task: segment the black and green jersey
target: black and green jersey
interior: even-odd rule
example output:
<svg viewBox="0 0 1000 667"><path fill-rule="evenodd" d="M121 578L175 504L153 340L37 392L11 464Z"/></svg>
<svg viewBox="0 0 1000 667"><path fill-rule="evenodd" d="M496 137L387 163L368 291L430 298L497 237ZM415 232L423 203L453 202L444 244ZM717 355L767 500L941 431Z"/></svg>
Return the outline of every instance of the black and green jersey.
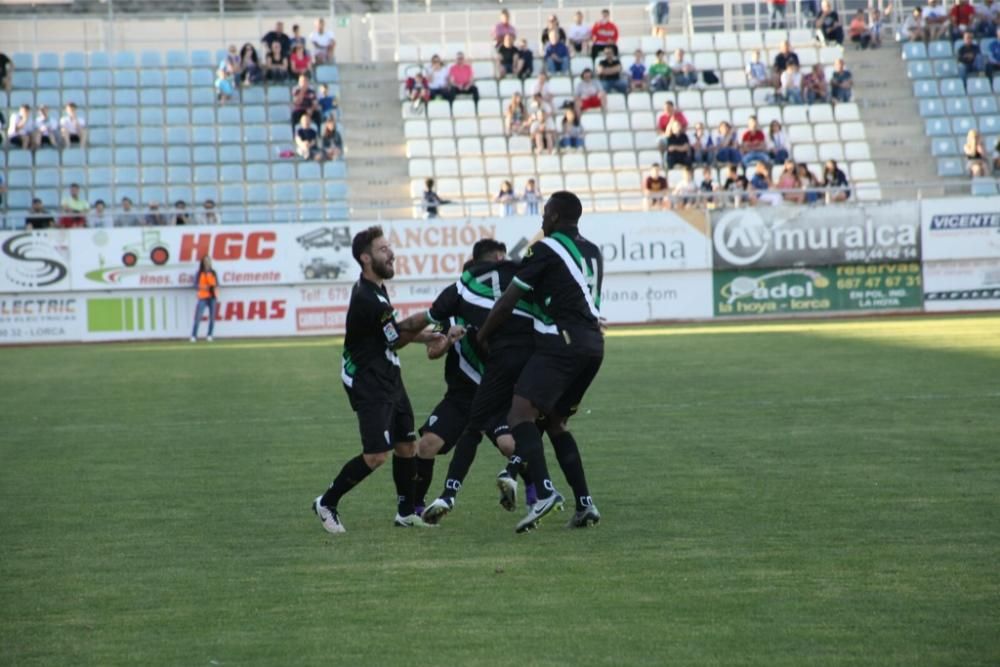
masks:
<svg viewBox="0 0 1000 667"><path fill-rule="evenodd" d="M536 344L540 346L571 346L582 351L599 352L603 350L603 336L600 326L600 296L603 283L603 259L598 247L580 235L576 227L563 229L538 241L529 248L513 282L521 288L530 292L533 301L552 324L546 326L542 323L534 328L537 333Z"/></svg>
<svg viewBox="0 0 1000 667"><path fill-rule="evenodd" d="M384 288L362 277L353 287L347 314L346 331L342 359L341 378L353 401L390 401L402 388L399 358L394 349L400 338L394 310Z"/></svg>

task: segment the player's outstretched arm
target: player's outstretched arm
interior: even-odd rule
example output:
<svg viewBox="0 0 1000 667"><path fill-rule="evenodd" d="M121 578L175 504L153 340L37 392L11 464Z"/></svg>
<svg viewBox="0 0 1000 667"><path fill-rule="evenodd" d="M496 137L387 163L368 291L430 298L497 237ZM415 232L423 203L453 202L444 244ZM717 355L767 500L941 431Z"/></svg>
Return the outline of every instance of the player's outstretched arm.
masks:
<svg viewBox="0 0 1000 667"><path fill-rule="evenodd" d="M454 342L462 338L465 334L465 328L460 326L454 326L449 329L447 335L442 335L430 342L426 343L428 358L432 360L443 357Z"/></svg>
<svg viewBox="0 0 1000 667"><path fill-rule="evenodd" d="M528 292L512 282L507 288L499 299L494 304L487 318L477 335L477 342L481 345L485 345L490 337L512 314L516 303Z"/></svg>
<svg viewBox="0 0 1000 667"><path fill-rule="evenodd" d="M401 334L409 332L414 333L422 331L430 322L426 311L422 311L414 314L397 323L397 327Z"/></svg>

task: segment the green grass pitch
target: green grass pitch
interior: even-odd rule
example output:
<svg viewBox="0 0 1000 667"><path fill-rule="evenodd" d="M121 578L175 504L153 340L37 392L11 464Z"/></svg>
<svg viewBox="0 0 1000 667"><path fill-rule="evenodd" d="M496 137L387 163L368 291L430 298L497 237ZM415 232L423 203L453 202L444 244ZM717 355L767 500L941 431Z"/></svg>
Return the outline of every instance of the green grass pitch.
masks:
<svg viewBox="0 0 1000 667"><path fill-rule="evenodd" d="M225 341L0 349L0 665L407 665L761 665L998 665L1000 649L1000 316L687 326L612 332L602 373L573 425L604 522L593 530L565 530L566 514L551 517L532 535L514 535L515 516L498 508L492 481L502 462L492 448L484 444L454 513L435 531L393 529L394 496L389 469L379 470L340 505L348 534L329 537L308 508L346 459L359 450L356 426L338 377L339 340ZM405 380L420 420L442 394L441 367L409 348L403 354ZM439 461L432 493L440 490L445 461ZM549 454L556 482L567 488Z"/></svg>

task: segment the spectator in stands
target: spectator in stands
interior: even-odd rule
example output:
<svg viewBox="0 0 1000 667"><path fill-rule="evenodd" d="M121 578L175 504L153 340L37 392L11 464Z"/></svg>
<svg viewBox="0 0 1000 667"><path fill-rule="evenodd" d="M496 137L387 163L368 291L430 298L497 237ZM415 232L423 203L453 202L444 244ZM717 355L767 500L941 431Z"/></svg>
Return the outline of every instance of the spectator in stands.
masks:
<svg viewBox="0 0 1000 667"><path fill-rule="evenodd" d="M411 103L411 108L414 113L422 113L426 104L430 99L430 92L429 81L426 75L421 69L406 79L405 87Z"/></svg>
<svg viewBox="0 0 1000 667"><path fill-rule="evenodd" d="M780 78L781 85L779 91L781 98L785 103L798 104L803 104L802 85L802 76L796 63L790 63L782 74Z"/></svg>
<svg viewBox="0 0 1000 667"><path fill-rule="evenodd" d="M566 32L560 27L558 18L554 15L550 15L546 25L541 34L540 42L542 51L551 43L551 35L556 33L559 43L567 43Z"/></svg>
<svg viewBox="0 0 1000 667"><path fill-rule="evenodd" d="M675 186L672 192L671 203L673 208L684 209L689 208L697 204L700 197L699 195L700 189L694 178L694 170L690 165L682 170L681 180Z"/></svg>
<svg viewBox="0 0 1000 667"><path fill-rule="evenodd" d="M534 150L538 155L545 151L552 153L555 146L555 125L551 114L547 113L544 110L540 109L534 112L530 130Z"/></svg>
<svg viewBox="0 0 1000 667"><path fill-rule="evenodd" d="M570 70L570 55L569 50L565 42L558 39L558 34L554 31L549 31L549 42L545 47L543 57L546 67L546 71L551 74L569 74Z"/></svg>
<svg viewBox="0 0 1000 667"><path fill-rule="evenodd" d="M283 52L280 41L274 40L271 44L270 48L265 57L264 70L266 80L279 83L283 82L287 80L290 72L288 58Z"/></svg>
<svg viewBox="0 0 1000 667"><path fill-rule="evenodd" d="M826 190L826 199L828 203L832 201L840 202L847 200L850 196L850 190L847 178L843 171L839 169L836 161L831 159L826 161L824 168L823 181L822 185Z"/></svg>
<svg viewBox="0 0 1000 667"><path fill-rule="evenodd" d="M716 198L715 194L719 189L718 185L714 180L712 167L705 166L702 170L702 179L698 186L699 192L699 200L707 206L714 207Z"/></svg>
<svg viewBox="0 0 1000 667"><path fill-rule="evenodd" d="M748 201L749 182L745 175L739 173L738 168L736 164L730 164L727 169L727 177L722 186L722 190L726 192L725 201L736 207L739 207Z"/></svg>
<svg viewBox="0 0 1000 667"><path fill-rule="evenodd" d="M68 102L65 107L65 112L59 122L63 146L68 147L75 145L82 147L86 147L87 132L85 120L78 113L77 105L73 102Z"/></svg>
<svg viewBox="0 0 1000 667"><path fill-rule="evenodd" d="M561 123L561 132L559 142L560 149L582 149L585 147L584 136L585 132L580 122L580 118L573 107L569 107L564 110L564 114Z"/></svg>
<svg viewBox="0 0 1000 667"><path fill-rule="evenodd" d="M669 65L666 61L665 52L660 48L656 53L656 60L649 68L648 76L649 80L649 85L652 91L666 91L670 89L672 77L672 71Z"/></svg>
<svg viewBox="0 0 1000 667"><path fill-rule="evenodd" d="M174 205L174 214L171 224L176 226L191 225L192 221L190 213L187 208L187 203L183 200L177 200Z"/></svg>
<svg viewBox="0 0 1000 667"><path fill-rule="evenodd" d="M938 0L927 0L927 4L923 9L922 16L925 33L927 41L933 41L944 38L949 32L949 18L946 12L939 4Z"/></svg>
<svg viewBox="0 0 1000 667"><path fill-rule="evenodd" d="M992 37L997 29L1000 29L1000 3L993 0L982 0L979 4L975 5L977 26L975 32L979 35L985 38Z"/></svg>
<svg viewBox="0 0 1000 667"><path fill-rule="evenodd" d="M301 45L305 52L309 54L309 46L305 37L301 36L300 27L297 23L292 26L292 34L290 38L290 52L294 50L297 45Z"/></svg>
<svg viewBox="0 0 1000 667"><path fill-rule="evenodd" d="M660 164L655 163L651 165L648 173L643 182L644 209L664 208L668 185L667 180L662 173Z"/></svg>
<svg viewBox="0 0 1000 667"><path fill-rule="evenodd" d="M958 70L964 86L967 86L967 81L969 74L984 72L992 81L993 73L993 67L989 65L981 52L978 44L974 42L973 34L967 30L963 35L963 44L957 49Z"/></svg>
<svg viewBox="0 0 1000 667"><path fill-rule="evenodd" d="M990 43L984 56L986 61L986 69L990 74L991 82L997 71L1000 71L1000 24L995 28L995 38Z"/></svg>
<svg viewBox="0 0 1000 667"><path fill-rule="evenodd" d="M109 228L114 226L112 216L106 209L106 205L103 199L97 199L94 203L92 211L87 216L87 222L86 226L92 228Z"/></svg>
<svg viewBox="0 0 1000 667"><path fill-rule="evenodd" d="M325 119L330 116L337 116L339 109L336 97L332 96L329 91L329 87L326 83L319 86L319 93L317 99L317 103L320 110L321 118Z"/></svg>
<svg viewBox="0 0 1000 667"><path fill-rule="evenodd" d="M114 216L114 227L132 227L139 226L143 223L141 219L133 210L133 201L127 195L121 199L120 212Z"/></svg>
<svg viewBox="0 0 1000 667"><path fill-rule="evenodd" d="M160 204L156 201L152 201L147 205L148 211L146 215L145 215L143 224L146 226L165 226L167 223L167 219L160 210Z"/></svg>
<svg viewBox="0 0 1000 667"><path fill-rule="evenodd" d="M769 24L771 29L783 28L787 27L786 18L786 0L769 0L770 11L769 12L770 23Z"/></svg>
<svg viewBox="0 0 1000 667"><path fill-rule="evenodd" d="M541 92L536 92L533 96L529 111L529 122L532 115L540 109L544 111L548 114L554 113L554 109L552 104L546 101Z"/></svg>
<svg viewBox="0 0 1000 667"><path fill-rule="evenodd" d="M743 133L740 140L740 152L742 156L742 163L745 169L757 162L762 162L769 167L770 163L770 157L767 151L767 142L765 134L760 128L756 116L750 116L748 120L748 127Z"/></svg>
<svg viewBox="0 0 1000 667"><path fill-rule="evenodd" d="M757 202L774 206L782 203L782 196L778 193L770 191L773 186L771 178L771 170L770 166L762 162L758 162L755 166L753 175L750 180L752 190L751 201L756 200Z"/></svg>
<svg viewBox="0 0 1000 667"><path fill-rule="evenodd" d="M425 181L425 189L422 195L422 206L424 210L425 218L431 219L439 217L439 206L452 203L451 201L443 199L435 192L435 182L433 178L427 178Z"/></svg>
<svg viewBox="0 0 1000 667"><path fill-rule="evenodd" d="M32 110L31 106L27 104L22 104L17 112L11 114L8 127L7 134L8 141L11 146L16 146L30 150L36 147L36 134L31 112Z"/></svg>
<svg viewBox="0 0 1000 667"><path fill-rule="evenodd" d="M792 203L801 204L805 202L805 195L801 191L801 183L796 170L796 163L790 159L784 162L782 171L775 186L777 190L787 191L783 195L784 200Z"/></svg>
<svg viewBox="0 0 1000 667"><path fill-rule="evenodd" d="M808 205L819 202L822 197L821 184L817 178L805 163L799 163L796 168L801 187L805 190L804 197L804 203Z"/></svg>
<svg viewBox="0 0 1000 667"><path fill-rule="evenodd" d="M290 68L292 75L297 77L309 73L312 66L312 60L310 56L301 45L296 45L292 47L292 51L289 57Z"/></svg>
<svg viewBox="0 0 1000 667"><path fill-rule="evenodd" d="M987 157L987 153L981 136L978 130L974 128L969 130L963 148L963 154L966 160L966 170L971 172L972 166L977 164L981 164L985 167Z"/></svg>
<svg viewBox="0 0 1000 667"><path fill-rule="evenodd" d="M800 65L798 56L791 48L788 40L783 40L780 44L779 49L779 53L775 55L773 66L774 72L774 80L777 88L780 84L780 77L791 63Z"/></svg>
<svg viewBox="0 0 1000 667"><path fill-rule="evenodd" d="M767 146L769 156L772 164L783 163L787 160L790 154L790 148L781 124L778 120L775 119L770 122L768 131Z"/></svg>
<svg viewBox="0 0 1000 667"><path fill-rule="evenodd" d="M697 83L697 73L691 61L686 57L684 49L679 48L675 50L673 58L670 64L673 80L675 86L685 88Z"/></svg>
<svg viewBox="0 0 1000 667"><path fill-rule="evenodd" d="M59 148L59 125L58 120L50 116L48 106L43 104L38 107L38 113L35 119L34 124L36 135L36 140L35 144L36 148L47 146Z"/></svg>
<svg viewBox="0 0 1000 667"><path fill-rule="evenodd" d="M518 42L517 51L514 58L514 73L522 82L533 74L533 68L534 54L528 46L527 40L523 38Z"/></svg>
<svg viewBox="0 0 1000 667"><path fill-rule="evenodd" d="M584 15L582 11L576 11L574 19L574 23L569 27L568 34L568 41L575 54L580 54L589 52L590 48L591 32L591 27L584 24Z"/></svg>
<svg viewBox="0 0 1000 667"><path fill-rule="evenodd" d="M472 68L465 60L463 52L459 51L456 55L455 63L449 69L448 79L450 86L450 92L452 100L459 95L472 95L474 104L478 105L479 99L479 92L478 88L474 83L474 76Z"/></svg>
<svg viewBox="0 0 1000 667"><path fill-rule="evenodd" d="M677 166L690 167L693 163L693 150L689 138L678 121L672 120L668 126L666 136L661 139L661 146L665 146L663 159L668 171Z"/></svg>
<svg viewBox="0 0 1000 667"><path fill-rule="evenodd" d="M286 59L290 54L291 45L289 36L284 33L283 21L277 21L274 29L265 34L261 40L266 46L268 52L272 52L272 44L277 42L280 46L282 55Z"/></svg>
<svg viewBox="0 0 1000 667"><path fill-rule="evenodd" d="M337 122L334 115L329 115L324 121L320 135L320 147L323 153L322 158L326 160L339 160L343 153L343 145L342 138L337 126Z"/></svg>
<svg viewBox="0 0 1000 667"><path fill-rule="evenodd" d="M976 162L971 169L971 185L970 194L974 196L992 196L997 194L997 183L995 179L986 176L985 170L982 164Z"/></svg>
<svg viewBox="0 0 1000 667"><path fill-rule="evenodd" d="M231 100L235 93L235 88L229 74L226 69L220 68L217 73L215 85L217 101L222 105Z"/></svg>
<svg viewBox="0 0 1000 667"><path fill-rule="evenodd" d="M450 102L452 101L449 84L449 69L444 67L442 59L436 54L432 56L430 67L426 73L427 78L430 86L430 99L442 98Z"/></svg>
<svg viewBox="0 0 1000 667"><path fill-rule="evenodd" d="M218 211L214 200L210 199L206 199L203 203L202 212L198 215L197 220L198 224L203 225L212 225L221 224L221 216Z"/></svg>
<svg viewBox="0 0 1000 667"><path fill-rule="evenodd" d="M839 18L839 14L833 9L829 0L823 0L821 3L821 10L819 15L814 22L817 29L817 36L824 45L832 42L842 45L844 40L844 30Z"/></svg>
<svg viewBox="0 0 1000 667"><path fill-rule="evenodd" d="M519 53L513 34L507 34L500 45L496 47L496 56L495 61L497 78L500 79L515 73L515 59Z"/></svg>
<svg viewBox="0 0 1000 667"><path fill-rule="evenodd" d="M998 137L994 146L993 151L993 157L992 166L994 175L1000 176L1000 137Z"/></svg>
<svg viewBox="0 0 1000 667"><path fill-rule="evenodd" d="M243 45L240 53L241 71L239 80L245 87L262 82L263 77L263 72L258 57L257 51L251 43L248 42Z"/></svg>
<svg viewBox="0 0 1000 667"><path fill-rule="evenodd" d="M711 138L707 133L703 122L696 122L693 133L690 139L692 148L693 164L711 164L713 157L713 146Z"/></svg>
<svg viewBox="0 0 1000 667"><path fill-rule="evenodd" d="M675 108L674 101L668 100L664 102L663 110L657 118L657 128L660 133L666 133L669 125L672 121L676 121L680 124L681 130L686 132L689 124L687 119L681 110Z"/></svg>
<svg viewBox="0 0 1000 667"><path fill-rule="evenodd" d="M852 18L847 31L849 40L861 49L867 49L871 41L871 34L866 23L864 9L858 9Z"/></svg>
<svg viewBox="0 0 1000 667"><path fill-rule="evenodd" d="M509 217L517 214L516 203L518 200L510 180L503 180L500 190L494 201L503 205L503 217Z"/></svg>
<svg viewBox="0 0 1000 667"><path fill-rule="evenodd" d="M494 45L497 49L505 43L507 37L510 36L512 45L517 36L516 28L510 22L509 11L505 8L500 11L500 21L494 26L491 34L494 41Z"/></svg>
<svg viewBox="0 0 1000 667"><path fill-rule="evenodd" d="M297 131L301 118L306 115L318 127L322 124L322 119L320 109L315 91L311 88L308 75L303 74L298 77L298 85L292 90L291 119L293 131Z"/></svg>
<svg viewBox="0 0 1000 667"><path fill-rule="evenodd" d="M593 73L591 69L587 68L582 72L575 91L575 105L580 114L589 109L599 109L603 112L606 105L606 95L598 84L593 81Z"/></svg>
<svg viewBox="0 0 1000 667"><path fill-rule="evenodd" d="M872 8L870 11L868 29L870 39L869 48L878 48L882 46L882 33L885 27L882 14L879 9ZM891 2L886 8L886 15L888 15L893 11Z"/></svg>
<svg viewBox="0 0 1000 667"><path fill-rule="evenodd" d="M812 104L818 102L829 102L830 90L825 75L824 69L822 65L817 63L813 65L812 71L802 78L802 89L805 99L808 104Z"/></svg>
<svg viewBox="0 0 1000 667"><path fill-rule="evenodd" d="M645 57L641 49L635 49L633 64L628 67L629 92L638 91L644 92L648 90L648 84L647 69L645 63Z"/></svg>
<svg viewBox="0 0 1000 667"><path fill-rule="evenodd" d="M831 77L830 84L832 101L837 102L849 102L851 98L851 94L853 83L851 72L845 69L844 59L838 58L835 62L834 67L834 71Z"/></svg>
<svg viewBox="0 0 1000 667"><path fill-rule="evenodd" d="M916 42L916 41L929 42L929 33L926 28L921 9L918 7L913 9L911 15L905 20L901 29L901 34L905 40Z"/></svg>
<svg viewBox="0 0 1000 667"><path fill-rule="evenodd" d="M622 77L623 66L615 53L611 48L605 48L604 53L604 58L598 62L597 71L599 80L605 93L618 92L623 94L627 94L629 89L628 83Z"/></svg>
<svg viewBox="0 0 1000 667"><path fill-rule="evenodd" d="M80 227L84 227L86 223L86 216L89 211L90 207L86 199L81 197L79 184L73 182L70 186L68 194L63 198L60 208L65 215L61 216L59 222L61 227L67 228Z"/></svg>
<svg viewBox="0 0 1000 667"><path fill-rule="evenodd" d="M13 61L4 53L0 52L0 87L9 93L11 84L11 74L14 68Z"/></svg>
<svg viewBox="0 0 1000 667"><path fill-rule="evenodd" d="M43 206L42 200L36 197L32 199L31 208L25 219L25 228L29 230L34 230L49 229L55 225L55 220L51 213Z"/></svg>
<svg viewBox="0 0 1000 667"><path fill-rule="evenodd" d="M230 44L226 54L220 62L217 68L225 71L228 76L233 78L234 80L238 78L242 70L241 60L240 55L235 44Z"/></svg>
<svg viewBox="0 0 1000 667"><path fill-rule="evenodd" d="M968 0L955 0L954 4L949 11L949 17L951 24L952 35L957 36L967 32L971 32L975 27L975 20L976 10Z"/></svg>
<svg viewBox="0 0 1000 667"><path fill-rule="evenodd" d="M333 63L335 60L336 39L333 31L326 28L324 18L318 18L315 23L315 29L309 36L308 41L312 48L316 64L324 64Z"/></svg>
<svg viewBox="0 0 1000 667"><path fill-rule="evenodd" d="M537 187L535 178L529 178L525 185L524 191L520 199L525 202L525 215L539 215L539 205L543 196L541 192Z"/></svg>
<svg viewBox="0 0 1000 667"><path fill-rule="evenodd" d="M591 59L594 60L605 51L605 48L610 47L615 55L618 55L618 48L617 44L619 36L619 31L617 26L611 21L609 9L603 9L601 12L601 18L593 26L591 30L592 42L591 55Z"/></svg>
<svg viewBox="0 0 1000 667"><path fill-rule="evenodd" d="M715 158L716 164L722 164L737 165L742 164L742 157L740 153L736 131L728 121L722 121L711 140L715 148Z"/></svg>
<svg viewBox="0 0 1000 667"><path fill-rule="evenodd" d="M504 118L505 130L507 137L526 133L529 129L528 124L525 122L527 118L527 112L523 101L523 97L521 93L515 91L505 110Z"/></svg>
<svg viewBox="0 0 1000 667"><path fill-rule="evenodd" d="M318 161L322 160L322 153L318 145L318 136L308 115L304 114L299 117L299 125L296 129L295 138L296 154L304 160L309 161L311 160Z"/></svg>
<svg viewBox="0 0 1000 667"><path fill-rule="evenodd" d="M751 55L751 60L747 64L745 70L749 88L770 87L774 86L774 79L769 76L767 67L761 60L761 53L760 49L754 49Z"/></svg>

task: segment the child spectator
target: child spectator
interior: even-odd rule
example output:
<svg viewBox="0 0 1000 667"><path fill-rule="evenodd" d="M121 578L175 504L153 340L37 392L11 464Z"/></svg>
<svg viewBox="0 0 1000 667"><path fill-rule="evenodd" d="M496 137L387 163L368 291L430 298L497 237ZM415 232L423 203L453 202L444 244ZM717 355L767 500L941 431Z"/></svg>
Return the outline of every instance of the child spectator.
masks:
<svg viewBox="0 0 1000 667"><path fill-rule="evenodd" d="M597 84L593 81L593 73L591 69L587 68L582 72L575 91L575 102L578 112L581 113L589 109L600 109L603 113L606 103L606 98L605 94Z"/></svg>
<svg viewBox="0 0 1000 667"><path fill-rule="evenodd" d="M59 146L59 126L58 121L50 116L48 106L43 104L39 106L37 115L34 124L36 135L36 147L48 146L58 148Z"/></svg>
<svg viewBox="0 0 1000 667"><path fill-rule="evenodd" d="M840 170L835 160L829 160L824 164L823 187L827 189L826 196L827 202L835 201L837 202L846 201L850 196L850 189L846 176L842 170Z"/></svg>
<svg viewBox="0 0 1000 667"><path fill-rule="evenodd" d="M692 136L690 137L693 154L693 164L710 164L712 161L712 146L711 137L707 135L705 127L703 123L699 122L695 125Z"/></svg>
<svg viewBox="0 0 1000 667"><path fill-rule="evenodd" d="M36 136L34 124L31 113L32 109L30 105L26 104L22 104L18 111L11 114L8 127L7 134L8 141L11 146L16 146L30 150L36 146Z"/></svg>
<svg viewBox="0 0 1000 667"><path fill-rule="evenodd" d="M97 199L94 203L93 209L88 215L87 226L91 228L110 228L114 226L112 216L106 209L106 205L103 199Z"/></svg>
<svg viewBox="0 0 1000 667"><path fill-rule="evenodd" d="M660 164L652 164L646 177L643 182L644 205L647 210L654 208L663 208L664 202L668 187L667 179L663 176Z"/></svg>
<svg viewBox="0 0 1000 667"><path fill-rule="evenodd" d="M699 187L695 182L693 168L688 165L682 172L682 177L681 181L677 183L672 192L672 204L674 208L688 208L697 203L698 199Z"/></svg>
<svg viewBox="0 0 1000 667"><path fill-rule="evenodd" d="M712 168L707 166L702 169L702 179L699 185L700 200L708 206L712 207L715 203L715 198L714 193L718 192L719 186L714 181Z"/></svg>
<svg viewBox="0 0 1000 667"><path fill-rule="evenodd" d="M68 102L65 107L65 112L60 121L60 130L62 137L63 147L69 147L75 145L82 147L86 147L86 121L78 114L77 105L73 102Z"/></svg>
<svg viewBox="0 0 1000 667"><path fill-rule="evenodd" d="M658 49L655 56L656 60L649 68L648 76L650 88L654 91L666 91L670 89L671 83L672 71L666 61L664 50Z"/></svg>
<svg viewBox="0 0 1000 667"><path fill-rule="evenodd" d="M647 70L644 61L644 55L641 49L636 49L634 56L634 62L629 68L630 91L648 91Z"/></svg>
<svg viewBox="0 0 1000 667"><path fill-rule="evenodd" d="M723 185L722 189L728 193L727 198L734 206L738 207L744 204L748 201L747 191L749 190L749 182L745 175L740 174L735 164L730 164L727 170L727 177Z"/></svg>
<svg viewBox="0 0 1000 667"><path fill-rule="evenodd" d="M503 205L503 217L509 217L517 214L516 206L517 198L513 190L512 182L508 180L503 180L500 191L494 201Z"/></svg>
<svg viewBox="0 0 1000 667"><path fill-rule="evenodd" d="M514 74L523 81L533 74L533 66L534 54L528 46L527 40L522 38L518 43L518 47L514 59Z"/></svg>
<svg viewBox="0 0 1000 667"><path fill-rule="evenodd" d="M343 155L343 147L342 138L337 127L336 118L334 115L329 115L324 121L320 135L320 147L322 151L322 157L326 160L337 160Z"/></svg>
<svg viewBox="0 0 1000 667"><path fill-rule="evenodd" d="M515 91L512 97L506 108L504 118L506 134L508 137L525 133L528 129L526 122L527 114L523 100L522 94Z"/></svg>
<svg viewBox="0 0 1000 667"><path fill-rule="evenodd" d="M336 114L338 107L336 98L329 94L329 88L327 84L321 84L319 87L319 94L317 98L317 103L319 107L321 118L325 119L330 116Z"/></svg>
<svg viewBox="0 0 1000 667"><path fill-rule="evenodd" d="M550 115L554 113L553 105L546 101L542 94L536 92L533 96L529 111L529 115L533 115L536 111L541 110Z"/></svg>
<svg viewBox="0 0 1000 667"><path fill-rule="evenodd" d="M735 130L730 123L726 121L722 121L711 140L715 147L715 157L716 163L734 166L738 165L742 163L742 158L739 149L737 136Z"/></svg>
<svg viewBox="0 0 1000 667"><path fill-rule="evenodd" d="M751 60L746 66L747 83L750 88L765 87L773 86L774 80L769 77L766 65L761 60L761 53L759 49L755 49L752 53Z"/></svg>
<svg viewBox="0 0 1000 667"><path fill-rule="evenodd" d="M539 205L542 198L542 194L537 188L536 181L533 177L527 180L524 191L521 197L522 201L524 201L526 206L525 211L526 215L539 215Z"/></svg>
<svg viewBox="0 0 1000 667"><path fill-rule="evenodd" d="M430 219L439 217L439 206L451 203L451 201L440 198L435 191L435 182L433 178L427 178L425 181L425 189L422 195L422 205L425 212L425 218Z"/></svg>
<svg viewBox="0 0 1000 667"><path fill-rule="evenodd" d="M414 75L408 78L405 85L408 96L411 102L411 108L414 113L422 113L431 96L429 81L423 71L417 71Z"/></svg>
<svg viewBox="0 0 1000 667"><path fill-rule="evenodd" d="M293 46L291 55L289 56L290 68L292 75L296 76L300 76L309 72L312 64L312 60L301 44Z"/></svg>
<svg viewBox="0 0 1000 667"><path fill-rule="evenodd" d="M568 32L568 41L574 52L577 54L588 52L590 48L591 30L590 26L584 24L584 16L582 11L576 11L574 19L574 24L569 27Z"/></svg>
<svg viewBox="0 0 1000 667"><path fill-rule="evenodd" d="M515 39L513 34L508 34L504 36L503 41L496 49L496 73L498 80L515 73L515 59L520 51L515 44Z"/></svg>
<svg viewBox="0 0 1000 667"><path fill-rule="evenodd" d="M564 41L559 41L558 33L554 31L549 31L549 42L545 47L543 56L546 66L546 71L553 74L569 73L569 68L570 56L568 48Z"/></svg>
<svg viewBox="0 0 1000 667"><path fill-rule="evenodd" d="M238 77L242 70L241 63L241 59L235 44L231 44L228 49L226 54L219 64L218 69L224 70L227 76L234 77Z"/></svg>
<svg viewBox="0 0 1000 667"><path fill-rule="evenodd" d="M217 95L217 99L220 105L230 101L235 93L235 89L232 81L226 69L220 68L217 73L217 77L215 83L215 87Z"/></svg>
<svg viewBox="0 0 1000 667"><path fill-rule="evenodd" d="M561 124L561 134L558 146L562 149L570 148L575 149L584 149L584 130L580 123L580 118L573 107L565 109Z"/></svg>
<svg viewBox="0 0 1000 667"><path fill-rule="evenodd" d="M280 41L275 40L271 42L270 49L266 55L264 67L265 76L268 81L279 83L286 81L289 77L290 73L288 58L283 52Z"/></svg>
<svg viewBox="0 0 1000 667"><path fill-rule="evenodd" d="M801 204L805 202L805 194L801 191L801 183L796 170L796 164L791 159L784 162L783 169L776 184L776 189L785 191L783 195L784 200L792 203Z"/></svg>
<svg viewBox="0 0 1000 667"><path fill-rule="evenodd" d="M834 70L830 80L831 98L833 102L849 102L851 98L851 91L853 84L851 72L845 69L844 61L841 57L835 61Z"/></svg>
<svg viewBox="0 0 1000 667"><path fill-rule="evenodd" d="M790 154L790 148L784 132L783 132L781 123L775 119L769 124L767 147L772 164L783 163L787 160Z"/></svg>
<svg viewBox="0 0 1000 667"><path fill-rule="evenodd" d="M295 136L296 154L305 161L314 160L318 161L322 159L322 154L317 143L317 132L313 127L309 116L304 114L299 118L299 126L296 130Z"/></svg>

